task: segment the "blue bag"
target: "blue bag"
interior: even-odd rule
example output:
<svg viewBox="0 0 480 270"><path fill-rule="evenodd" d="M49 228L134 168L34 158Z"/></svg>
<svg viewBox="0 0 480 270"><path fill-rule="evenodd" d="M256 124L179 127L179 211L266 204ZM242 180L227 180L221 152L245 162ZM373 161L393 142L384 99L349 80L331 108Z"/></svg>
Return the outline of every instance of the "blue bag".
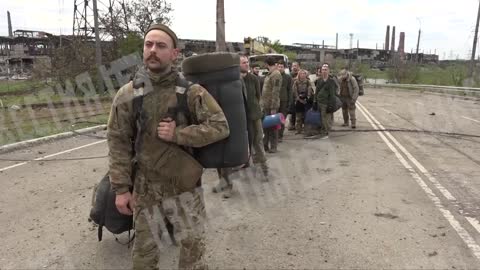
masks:
<svg viewBox="0 0 480 270"><path fill-rule="evenodd" d="M311 109L306 112L305 120L305 124L307 125L311 125L313 127L320 127L321 125L321 115L320 111L316 111L312 109Z"/></svg>

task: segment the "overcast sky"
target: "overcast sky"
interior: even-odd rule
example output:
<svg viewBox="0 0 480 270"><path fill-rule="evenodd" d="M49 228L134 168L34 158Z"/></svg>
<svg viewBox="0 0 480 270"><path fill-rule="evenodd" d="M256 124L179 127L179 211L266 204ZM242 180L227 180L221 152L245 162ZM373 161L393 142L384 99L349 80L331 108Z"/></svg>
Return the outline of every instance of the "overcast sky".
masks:
<svg viewBox="0 0 480 270"><path fill-rule="evenodd" d="M355 48L358 39L362 48L384 48L386 25L396 26L396 43L398 47L399 32L406 32L405 50L409 52L416 47L419 26L422 30L420 49L427 53L436 51L441 59L466 58L471 54L476 18L479 2L475 0L438 1L430 0L349 0L340 1L304 0L225 0L226 32L226 41L243 41L244 37L266 36L273 40L279 39L282 44L303 43L312 43L321 44L323 39L326 45L335 45L335 35L339 32L339 48L350 48L350 33L354 34L353 43ZM13 29L39 30L54 33L72 34L74 0L12 0L0 2L0 35L6 36L8 32L6 11L11 11ZM174 9L172 27L180 38L215 40L216 7L216 0L170 0ZM109 0L98 0L107 4ZM100 8L106 7L100 4Z"/></svg>

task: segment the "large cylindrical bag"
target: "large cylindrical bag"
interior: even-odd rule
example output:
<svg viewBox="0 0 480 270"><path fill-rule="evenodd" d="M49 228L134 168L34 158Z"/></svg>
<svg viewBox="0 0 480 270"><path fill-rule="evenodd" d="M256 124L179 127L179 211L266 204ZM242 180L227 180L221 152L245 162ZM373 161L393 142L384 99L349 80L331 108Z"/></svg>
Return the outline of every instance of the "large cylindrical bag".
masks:
<svg viewBox="0 0 480 270"><path fill-rule="evenodd" d="M229 137L221 141L208 145L204 147L195 149L195 155L204 168L225 168L239 166L248 162L249 158L249 150L247 124L244 95L240 75L240 70L239 66L240 60L237 54L221 52L223 53L210 53L190 57L184 60L182 64L182 70L186 79L193 83L197 83L203 86L215 99L223 110L228 122L230 131Z"/></svg>

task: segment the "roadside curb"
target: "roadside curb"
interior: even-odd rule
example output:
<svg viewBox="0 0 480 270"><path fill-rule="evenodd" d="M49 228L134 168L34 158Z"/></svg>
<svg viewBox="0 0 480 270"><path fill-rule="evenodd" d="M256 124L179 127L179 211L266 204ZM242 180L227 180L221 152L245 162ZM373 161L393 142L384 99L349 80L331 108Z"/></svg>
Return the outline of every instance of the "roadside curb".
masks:
<svg viewBox="0 0 480 270"><path fill-rule="evenodd" d="M18 142L6 145L0 146L0 154L2 154L38 145L46 143L51 141L68 138L76 136L80 134L85 134L100 131L106 129L106 125L97 125L99 126L90 127L73 131L52 135L34 139Z"/></svg>

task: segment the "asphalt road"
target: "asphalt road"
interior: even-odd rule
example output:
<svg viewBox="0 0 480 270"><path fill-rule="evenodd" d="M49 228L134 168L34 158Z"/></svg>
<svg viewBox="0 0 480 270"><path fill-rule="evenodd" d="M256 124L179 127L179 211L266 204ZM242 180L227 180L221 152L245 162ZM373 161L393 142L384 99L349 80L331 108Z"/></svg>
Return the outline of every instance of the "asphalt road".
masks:
<svg viewBox="0 0 480 270"><path fill-rule="evenodd" d="M206 170L204 192L208 216L207 245L207 259L211 269L232 269L255 268L263 269L346 268L381 269L478 269L480 263L480 138L443 133L480 134L480 101L470 100L414 91L387 89L366 89L366 96L360 97L357 112L357 132L341 126L341 112L336 113L335 130L327 140L305 140L292 134L287 135L277 154L268 156L273 176L270 182L262 183L247 170L237 174L234 186L234 196L226 201L210 190L217 181L214 171ZM0 182L3 186L0 202L0 269L127 269L131 267L130 250L117 242L111 234L105 233L103 242L97 242L96 228L87 221L93 187L107 170L107 146L103 139L81 136L2 155L0 159L39 159L32 162L0 161ZM171 246L161 258L161 267L170 268L176 265L177 249ZM392 129L388 133L374 129ZM122 234L119 241L125 241L127 236Z"/></svg>

